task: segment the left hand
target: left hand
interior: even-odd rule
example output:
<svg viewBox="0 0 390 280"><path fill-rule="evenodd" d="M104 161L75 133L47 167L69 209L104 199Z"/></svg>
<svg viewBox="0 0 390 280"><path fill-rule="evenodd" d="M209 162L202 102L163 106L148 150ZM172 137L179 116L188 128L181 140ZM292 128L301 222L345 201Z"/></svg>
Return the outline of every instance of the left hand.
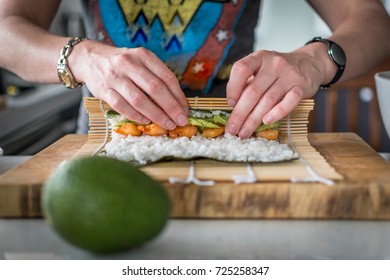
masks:
<svg viewBox="0 0 390 280"><path fill-rule="evenodd" d="M317 64L314 56L299 49L290 53L281 53L270 51L257 51L236 62L233 66L227 88L227 97L229 105L234 107L232 113L226 126L226 131L234 135L238 135L242 138L247 138L251 136L255 130L261 123L270 124L283 118L297 106L302 99L312 97L317 91L323 80L327 79Z"/></svg>

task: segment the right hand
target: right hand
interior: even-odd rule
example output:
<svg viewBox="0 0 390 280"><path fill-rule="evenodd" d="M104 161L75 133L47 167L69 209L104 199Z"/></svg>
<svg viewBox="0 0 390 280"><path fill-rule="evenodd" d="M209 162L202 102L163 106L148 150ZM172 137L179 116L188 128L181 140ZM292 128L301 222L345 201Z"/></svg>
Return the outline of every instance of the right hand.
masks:
<svg viewBox="0 0 390 280"><path fill-rule="evenodd" d="M176 77L160 59L150 51L144 48L119 48L88 40L76 45L69 57L69 67L77 82L84 82L94 96L105 101L116 111L128 119L145 124L151 121L168 130L172 130L177 126L183 126L187 124L188 108L187 101Z"/></svg>

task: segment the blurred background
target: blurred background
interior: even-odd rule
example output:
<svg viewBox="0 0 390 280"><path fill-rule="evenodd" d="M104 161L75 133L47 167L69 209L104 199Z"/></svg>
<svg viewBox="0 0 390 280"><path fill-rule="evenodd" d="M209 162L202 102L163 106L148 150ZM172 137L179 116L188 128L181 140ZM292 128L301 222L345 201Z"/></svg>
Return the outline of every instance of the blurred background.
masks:
<svg viewBox="0 0 390 280"><path fill-rule="evenodd" d="M69 90L60 85L38 85L26 82L11 73L0 68L0 146L4 151L5 155L33 155L65 135L76 131L78 111L81 100L80 90ZM309 130L313 132L356 132L378 152L390 152L390 141L384 129L380 115L375 90L374 73L378 71L390 70L390 58L379 65L365 76L330 89L319 91L315 97L315 108L310 117ZM259 23L256 32L256 38L255 49L266 49L284 52L290 51L302 45L315 36L327 37L330 33L329 29L304 0L263 0ZM54 33L71 36L79 36L84 34L82 21L81 6L78 0L67 0L62 3L51 29ZM390 0L383 1L389 12Z"/></svg>
<svg viewBox="0 0 390 280"><path fill-rule="evenodd" d="M81 94L80 89L72 90L67 89L62 85L39 85L27 82L7 71L0 69L0 146L3 150L5 155L33 155L62 137L67 134L75 133L77 126L77 121L81 98ZM62 2L61 6L50 30L57 34L72 36L78 36L84 34L81 11L79 0L67 0Z"/></svg>

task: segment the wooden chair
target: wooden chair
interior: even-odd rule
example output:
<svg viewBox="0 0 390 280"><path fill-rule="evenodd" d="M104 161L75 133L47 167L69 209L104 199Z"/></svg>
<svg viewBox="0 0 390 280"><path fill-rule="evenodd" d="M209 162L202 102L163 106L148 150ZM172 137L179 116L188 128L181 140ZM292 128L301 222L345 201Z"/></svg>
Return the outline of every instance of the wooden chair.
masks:
<svg viewBox="0 0 390 280"><path fill-rule="evenodd" d="M309 117L309 132L355 132L374 148L377 152L390 152L390 140L384 128L379 109L374 78L375 73L382 71L390 70L390 57L389 57L364 75L355 79L335 85L327 90L322 90L315 95L315 107ZM362 90L365 91L367 98L362 97Z"/></svg>

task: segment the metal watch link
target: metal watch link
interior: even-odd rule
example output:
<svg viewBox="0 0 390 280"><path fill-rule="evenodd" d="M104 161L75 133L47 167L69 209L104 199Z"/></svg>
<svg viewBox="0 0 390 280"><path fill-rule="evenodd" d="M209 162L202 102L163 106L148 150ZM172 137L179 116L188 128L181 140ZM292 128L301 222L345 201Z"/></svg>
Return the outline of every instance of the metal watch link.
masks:
<svg viewBox="0 0 390 280"><path fill-rule="evenodd" d="M67 59L71 52L74 46L83 41L87 39L88 38L82 37L75 37L70 39L66 45L61 49L60 56L57 66L57 71L59 79L64 86L68 88L76 88L80 87L85 84L76 82L68 66L68 62Z"/></svg>
<svg viewBox="0 0 390 280"><path fill-rule="evenodd" d="M328 47L328 54L330 58L336 65L338 70L337 71L334 77L328 84L322 85L319 88L324 89L328 88L339 80L343 73L346 65L346 57L345 53L341 47L336 43L333 41L328 39L324 39L320 37L314 37L314 38L305 44L306 45L316 42L318 42L325 43Z"/></svg>

